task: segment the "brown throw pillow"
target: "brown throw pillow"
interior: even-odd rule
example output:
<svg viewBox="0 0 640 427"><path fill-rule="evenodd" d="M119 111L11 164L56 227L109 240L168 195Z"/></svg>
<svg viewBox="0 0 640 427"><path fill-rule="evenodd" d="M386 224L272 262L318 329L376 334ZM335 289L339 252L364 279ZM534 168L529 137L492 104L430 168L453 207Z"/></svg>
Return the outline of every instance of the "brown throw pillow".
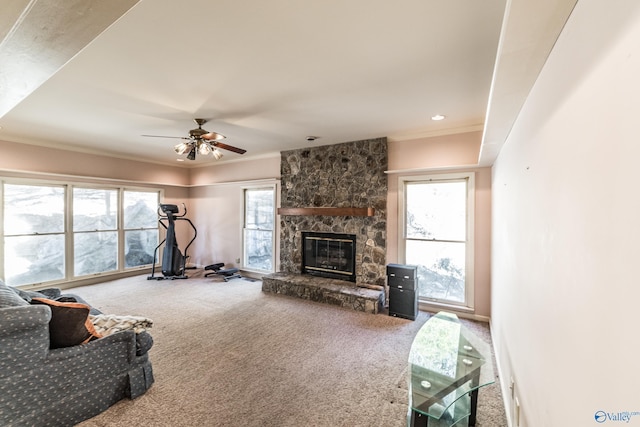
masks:
<svg viewBox="0 0 640 427"><path fill-rule="evenodd" d="M57 348L68 347L86 343L94 339L101 338L101 335L96 332L93 325L88 317L90 309L89 305L75 302L61 302L44 298L32 298L31 303L48 305L51 309L52 313L52 317L49 323L50 343L51 348Z"/></svg>

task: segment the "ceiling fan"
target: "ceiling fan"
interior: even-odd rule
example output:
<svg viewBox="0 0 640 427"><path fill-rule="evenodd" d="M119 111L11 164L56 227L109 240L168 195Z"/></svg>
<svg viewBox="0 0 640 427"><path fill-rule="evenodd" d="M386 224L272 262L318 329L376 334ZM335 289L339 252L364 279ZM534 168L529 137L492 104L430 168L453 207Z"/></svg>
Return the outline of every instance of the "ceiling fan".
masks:
<svg viewBox="0 0 640 427"><path fill-rule="evenodd" d="M215 132L210 132L201 128L208 120L197 118L193 120L199 127L189 131L189 137L180 137L153 135L141 135L145 137L172 138L187 140L175 145L174 150L180 155L187 153L187 159L191 160L195 160L197 152L201 155L206 155L210 154L217 160L223 157L222 153L219 149L228 150L240 154L244 154L246 150L219 142L227 137Z"/></svg>

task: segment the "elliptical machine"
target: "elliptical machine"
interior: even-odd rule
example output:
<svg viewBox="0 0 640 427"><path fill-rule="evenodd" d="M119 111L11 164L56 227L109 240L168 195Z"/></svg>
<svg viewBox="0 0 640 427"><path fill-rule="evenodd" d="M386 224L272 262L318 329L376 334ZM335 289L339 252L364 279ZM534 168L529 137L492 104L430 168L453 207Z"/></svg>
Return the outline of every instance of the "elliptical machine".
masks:
<svg viewBox="0 0 640 427"><path fill-rule="evenodd" d="M152 271L151 275L147 277L148 280L183 279L189 278L185 275L186 263L188 257L187 251L197 236L197 230L191 221L185 217L187 213L186 205L182 203L184 211L180 216L178 206L171 204L160 204L158 210L159 217L158 222L166 229L166 238L155 248ZM175 234L175 222L181 220L188 222L195 234L184 249L184 255L179 249ZM158 250L166 242L162 258L162 272L163 276L155 276L156 263Z"/></svg>

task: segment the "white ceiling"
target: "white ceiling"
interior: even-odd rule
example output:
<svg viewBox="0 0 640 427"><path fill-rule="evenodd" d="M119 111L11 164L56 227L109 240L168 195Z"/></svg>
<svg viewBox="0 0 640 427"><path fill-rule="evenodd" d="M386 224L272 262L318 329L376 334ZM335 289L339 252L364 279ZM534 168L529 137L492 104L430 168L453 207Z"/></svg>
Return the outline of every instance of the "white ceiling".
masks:
<svg viewBox="0 0 640 427"><path fill-rule="evenodd" d="M232 0L72 0L9 0L0 21L0 139L184 166L217 162L210 157L179 163L172 146L180 140L144 137L140 135L187 136L195 117L210 120L202 127L228 136L224 143L248 150L243 156L227 151L222 161L270 155L283 150L386 136L393 140L480 129L486 126L480 165L491 165L557 36L577 0L479 0L307 0L253 0L240 2ZM438 113L447 117L438 123L429 118ZM314 143L306 141L309 135L319 137Z"/></svg>

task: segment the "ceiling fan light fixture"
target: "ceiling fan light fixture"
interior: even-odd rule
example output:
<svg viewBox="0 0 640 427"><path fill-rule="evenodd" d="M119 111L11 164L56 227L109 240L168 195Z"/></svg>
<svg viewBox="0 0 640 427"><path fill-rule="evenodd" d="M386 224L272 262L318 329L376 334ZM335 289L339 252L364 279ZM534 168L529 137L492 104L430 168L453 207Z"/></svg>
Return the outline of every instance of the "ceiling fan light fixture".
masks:
<svg viewBox="0 0 640 427"><path fill-rule="evenodd" d="M207 155L211 153L212 149L209 143L205 141L200 141L198 144L198 153L201 155Z"/></svg>
<svg viewBox="0 0 640 427"><path fill-rule="evenodd" d="M213 157L217 160L221 159L223 156L222 152L219 149L215 148L214 148L211 153Z"/></svg>
<svg viewBox="0 0 640 427"><path fill-rule="evenodd" d="M180 155L184 154L188 150L189 146L190 145L185 142L182 142L174 146L174 148L175 152Z"/></svg>

